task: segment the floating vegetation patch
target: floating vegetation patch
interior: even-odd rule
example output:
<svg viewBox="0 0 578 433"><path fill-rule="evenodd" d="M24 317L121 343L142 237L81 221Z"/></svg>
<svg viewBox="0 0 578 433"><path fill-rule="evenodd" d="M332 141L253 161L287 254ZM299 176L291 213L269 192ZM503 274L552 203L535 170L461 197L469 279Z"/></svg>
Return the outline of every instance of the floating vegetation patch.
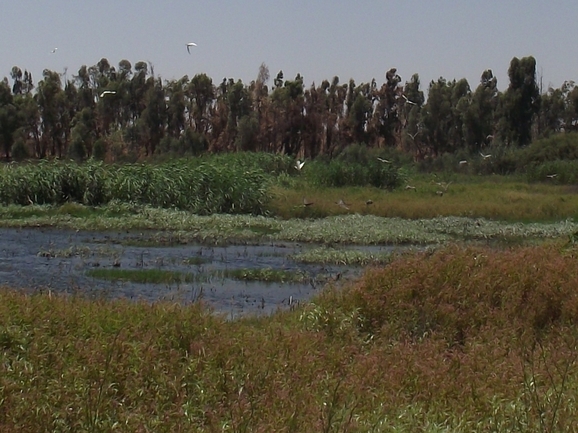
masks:
<svg viewBox="0 0 578 433"><path fill-rule="evenodd" d="M297 271L281 270L269 268L264 268L262 269L234 269L224 271L224 277L245 281L255 281L275 283L297 283L307 281L309 278L307 274Z"/></svg>
<svg viewBox="0 0 578 433"><path fill-rule="evenodd" d="M121 255L119 251L106 246L96 248L92 248L88 246L72 245L71 247L62 249L43 249L38 252L36 256L50 258L70 258L74 257L87 258L92 256L107 257L113 257L117 258Z"/></svg>
<svg viewBox="0 0 578 433"><path fill-rule="evenodd" d="M199 281L201 277L195 274L156 269L102 269L87 270L87 276L100 279L119 281L127 281L135 283L163 284L180 283L187 283Z"/></svg>
<svg viewBox="0 0 578 433"><path fill-rule="evenodd" d="M348 249L339 249L324 247L320 247L296 254L290 256L290 259L300 263L317 264L327 264L357 266L363 266L388 263L391 259L391 253L387 252L377 253Z"/></svg>
<svg viewBox="0 0 578 433"><path fill-rule="evenodd" d="M426 245L441 244L458 240L518 240L549 239L568 236L578 230L578 225L571 219L553 223L508 223L481 218L459 217L442 217L414 220L355 214L334 216L321 219L296 219L284 220L261 216L218 214L203 216L180 210L156 208L140 205L134 208L126 205L113 204L116 210L111 217L104 212L99 217L83 219L73 217L68 214L54 214L54 206L30 206L31 214L22 215L20 206L0 207L0 225L7 227L36 227L47 226L83 230L154 230L159 232L146 241L147 246L165 246L166 242L178 244L194 243L209 244L275 242L281 241L324 244L391 245ZM120 209L126 209L117 214Z"/></svg>
<svg viewBox="0 0 578 433"><path fill-rule="evenodd" d="M208 257L198 256L193 256L188 258L187 258L182 261L183 264L190 265L199 266L204 264L211 263L213 259Z"/></svg>

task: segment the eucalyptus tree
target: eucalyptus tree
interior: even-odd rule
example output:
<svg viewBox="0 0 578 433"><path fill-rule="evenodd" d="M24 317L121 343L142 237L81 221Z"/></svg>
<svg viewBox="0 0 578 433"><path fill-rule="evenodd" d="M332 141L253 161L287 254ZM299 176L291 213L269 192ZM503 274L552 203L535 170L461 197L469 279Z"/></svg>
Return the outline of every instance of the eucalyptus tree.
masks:
<svg viewBox="0 0 578 433"><path fill-rule="evenodd" d="M167 109L165 101L165 92L160 78L155 78L151 76L147 79L148 87L145 97L145 108L141 114L139 122L145 137L144 148L145 156L150 156L155 154L156 149L164 135L167 115Z"/></svg>
<svg viewBox="0 0 578 433"><path fill-rule="evenodd" d="M412 75L409 81L405 83L401 97L398 97L397 101L399 113L398 115L401 119L402 129L401 127L402 136L401 143L404 144L404 148L411 151L420 159L424 157L427 153L425 148L422 144L422 132L423 126L421 123L421 111L425 101L424 93L420 88L420 79L418 73Z"/></svg>
<svg viewBox="0 0 578 433"><path fill-rule="evenodd" d="M340 148L345 141L339 132L343 129L339 127L342 124L344 116L344 107L347 91L347 85L339 85L339 77L335 76L330 83L324 80L320 88L324 91L325 110L323 111L322 122L323 135L321 139L321 146L322 152L331 155Z"/></svg>
<svg viewBox="0 0 578 433"><path fill-rule="evenodd" d="M432 81L429 86L428 99L421 112L421 121L423 128L420 133L422 140L428 146L428 151L435 155L440 155L447 152L453 152L464 147L463 117L469 104L470 89L466 79L447 81L440 77L436 82Z"/></svg>
<svg viewBox="0 0 578 433"><path fill-rule="evenodd" d="M537 138L544 138L554 134L559 133L565 130L565 119L567 110L566 105L567 99L563 88L549 88L547 92L541 95L541 99L540 108L536 117L536 122Z"/></svg>
<svg viewBox="0 0 578 433"><path fill-rule="evenodd" d="M270 145L270 134L271 124L269 114L270 105L269 94L269 89L267 84L270 78L270 73L266 64L262 63L259 68L257 79L251 83L249 88L252 102L252 107L251 109L254 114L258 130L254 139L254 147L261 151L271 151Z"/></svg>
<svg viewBox="0 0 578 433"><path fill-rule="evenodd" d="M516 145L521 146L529 144L532 138L532 124L535 116L538 112L540 103L540 94L536 79L536 60L532 56L519 59L515 57L511 60L510 66L508 70L509 82L508 88L502 96L500 103L500 111L499 115L500 119L497 132L503 142L508 145Z"/></svg>
<svg viewBox="0 0 578 433"><path fill-rule="evenodd" d="M565 131L578 131L578 88L573 81L565 83L566 107L566 112L564 124Z"/></svg>
<svg viewBox="0 0 578 433"><path fill-rule="evenodd" d="M203 135L207 135L211 129L211 115L216 96L216 90L211 78L202 73L195 75L185 87L185 96L186 110L188 117L188 126L197 132ZM221 95L224 99L228 91L229 87L224 79L225 86L221 88ZM224 104L227 101L223 100Z"/></svg>
<svg viewBox="0 0 578 433"><path fill-rule="evenodd" d="M71 120L68 108L69 103L63 90L60 75L56 72L45 69L43 72L43 80L39 81L35 99L39 107L41 122L41 145L39 157L43 158L49 154L60 158L66 149L67 143L67 139Z"/></svg>
<svg viewBox="0 0 578 433"><path fill-rule="evenodd" d="M396 67L386 72L386 82L378 89L373 88L373 116L371 122L371 127L377 139L376 144L381 147L382 145L391 146L395 146L398 142L401 129L401 120L403 116L403 109L405 106L405 99L402 98L401 78L397 73Z"/></svg>
<svg viewBox="0 0 578 433"><path fill-rule="evenodd" d="M14 103L14 98L7 80L6 79L0 82L0 147L4 153L4 157L9 160L11 156L11 151L14 140L14 132L18 129L19 125L18 109Z"/></svg>
<svg viewBox="0 0 578 433"><path fill-rule="evenodd" d="M19 118L19 128L16 132L14 149L15 151L17 146L21 157L26 157L32 155L39 157L42 152L40 112L37 102L32 94L24 94L20 95L16 95L14 99L14 104L16 105ZM15 152L12 153L16 157Z"/></svg>
<svg viewBox="0 0 578 433"><path fill-rule="evenodd" d="M276 120L274 137L277 148L276 150L289 155L296 155L301 151L302 141L301 135L304 123L304 90L303 79L300 74L297 74L294 80L285 80L282 86L277 86L273 91L271 97L273 106L272 109L276 111ZM276 85L280 84L279 75L276 81Z"/></svg>
<svg viewBox="0 0 578 433"><path fill-rule="evenodd" d="M347 125L348 141L356 143L368 143L369 139L368 125L373 112L372 100L373 86L367 83L363 83L356 87L354 81L350 80L348 99Z"/></svg>
<svg viewBox="0 0 578 433"><path fill-rule="evenodd" d="M314 158L325 151L322 146L325 125L324 121L326 110L326 95L323 89L323 85L318 88L313 83L311 87L304 92L304 108L305 114L302 133L303 147L303 158Z"/></svg>
<svg viewBox="0 0 578 433"><path fill-rule="evenodd" d="M167 135L173 139L179 139L186 128L186 120L185 113L186 109L185 90L189 80L187 75L178 80L173 80L166 82L164 87L166 95L167 105Z"/></svg>
<svg viewBox="0 0 578 433"><path fill-rule="evenodd" d="M13 80L12 93L15 95L23 94L22 93L24 85L22 80L23 76L22 70L19 67L15 66L13 67L12 67L10 75Z"/></svg>
<svg viewBox="0 0 578 433"><path fill-rule="evenodd" d="M497 87L497 79L493 75L492 71L488 69L483 72L481 76L480 82L475 91L473 92L469 106L464 114L464 137L466 141L466 145L472 150L479 151L492 143L494 135L494 127L499 98L499 93Z"/></svg>
<svg viewBox="0 0 578 433"><path fill-rule="evenodd" d="M12 93L15 95L27 95L31 93L34 87L32 79L32 75L26 70L22 72L21 68L14 66L11 70L10 76L13 80Z"/></svg>

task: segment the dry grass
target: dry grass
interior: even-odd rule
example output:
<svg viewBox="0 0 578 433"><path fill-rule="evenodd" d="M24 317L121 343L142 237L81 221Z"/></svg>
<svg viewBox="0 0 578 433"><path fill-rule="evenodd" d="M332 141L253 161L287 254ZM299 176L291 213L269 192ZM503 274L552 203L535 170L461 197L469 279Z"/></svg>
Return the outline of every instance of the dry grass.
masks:
<svg viewBox="0 0 578 433"><path fill-rule="evenodd" d="M473 431L572 431L576 430L578 383L576 359L578 307L576 250L553 245L500 251L484 248L451 246L435 252L397 257L389 266L371 268L359 282L339 290L328 289L311 304L266 318L248 318L229 323L197 305L149 304L120 301L92 301L80 298L17 292L6 289L0 291L0 430L26 432L51 431L245 431L406 432Z"/></svg>

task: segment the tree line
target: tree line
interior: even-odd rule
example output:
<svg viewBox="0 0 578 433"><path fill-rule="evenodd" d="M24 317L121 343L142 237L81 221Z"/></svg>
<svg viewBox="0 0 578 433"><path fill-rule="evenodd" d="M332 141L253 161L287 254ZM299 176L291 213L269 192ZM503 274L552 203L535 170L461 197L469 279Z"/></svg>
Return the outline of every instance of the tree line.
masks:
<svg viewBox="0 0 578 433"><path fill-rule="evenodd" d="M70 157L80 160L92 157L114 161L126 161L162 154L182 155L229 151L260 151L281 153L306 158L336 154L352 143L362 143L370 147L393 147L412 153L417 160L457 151L478 152L489 146L523 146L538 138L578 129L578 89L572 81L565 82L560 88L543 90L536 76L536 60L532 57L512 58L508 71L509 85L502 93L491 70L484 71L476 88L472 89L466 79L454 80L439 79L429 83L426 98L417 73L404 83L394 67L385 73L385 81L380 85L375 81L358 84L352 79L342 84L338 77L306 87L300 74L293 79L285 79L281 70L269 84L270 74L265 63L260 66L257 78L248 84L229 78L216 84L204 73L169 81L155 75L153 66L139 61L134 66L127 60L121 60L116 68L104 58L91 67L82 66L70 80L63 74L46 69L36 85L31 74L15 66L0 84L0 154L6 159Z"/></svg>

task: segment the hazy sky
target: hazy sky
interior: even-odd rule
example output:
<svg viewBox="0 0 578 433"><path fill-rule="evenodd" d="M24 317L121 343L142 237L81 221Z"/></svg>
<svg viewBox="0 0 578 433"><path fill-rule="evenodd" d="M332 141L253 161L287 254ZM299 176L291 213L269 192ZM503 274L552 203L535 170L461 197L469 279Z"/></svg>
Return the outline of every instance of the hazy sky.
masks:
<svg viewBox="0 0 578 433"><path fill-rule="evenodd" d="M217 85L224 77L244 80L246 84L256 78L262 62L268 66L272 80L281 69L286 79L293 79L299 72L307 86L337 76L343 84L353 78L358 85L376 79L378 84L383 84L385 71L395 66L404 83L416 72L420 75L422 89L426 90L430 81L443 77L448 80L466 78L474 89L483 71L492 68L501 91L508 86L507 70L512 57L534 56L545 90L550 86L558 87L566 80L578 80L578 0L489 0L481 2L466 0L400 0L396 1L292 0L197 1L193 0L102 0L89 2L82 0L17 0L3 2L0 21L0 77L9 76L12 65L31 71L35 83L42 78L42 70L46 68L59 72L68 67L68 78L76 74L82 65L92 66L105 56L115 68L121 60L152 62L155 74L169 80L205 72ZM188 41L198 43L188 55L185 45Z"/></svg>

